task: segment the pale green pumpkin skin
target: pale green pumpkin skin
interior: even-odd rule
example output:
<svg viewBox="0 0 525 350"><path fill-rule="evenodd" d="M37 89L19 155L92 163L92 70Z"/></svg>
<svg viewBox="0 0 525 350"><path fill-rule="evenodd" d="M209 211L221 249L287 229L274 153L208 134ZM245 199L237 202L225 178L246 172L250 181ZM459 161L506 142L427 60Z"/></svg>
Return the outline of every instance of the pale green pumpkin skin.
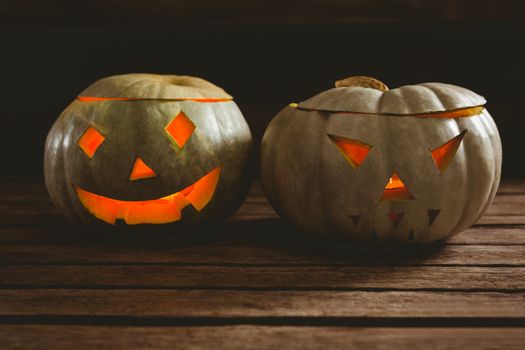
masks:
<svg viewBox="0 0 525 350"><path fill-rule="evenodd" d="M312 110L288 106L279 113L268 126L262 141L261 168L263 186L269 200L279 214L308 234L320 237L366 242L427 243L449 237L471 226L483 215L496 193L500 180L502 156L501 143L496 125L486 109L479 115L460 118L421 118L406 116ZM373 146L363 164L357 168L353 168L329 138L329 134L361 141ZM447 169L441 174L429 152L464 131L468 130ZM382 193L389 178L395 171L416 199L404 201L381 201ZM403 217L397 227L387 214L391 212L403 213ZM430 225L428 210L440 210L439 214ZM411 111L422 112L417 105ZM352 217L359 216L357 226ZM383 109L387 106L378 103Z"/></svg>
<svg viewBox="0 0 525 350"><path fill-rule="evenodd" d="M146 225L150 228L172 228L182 230L223 220L232 214L240 205L245 196L251 178L249 174L252 140L249 128L241 112L233 101L211 102L180 101L156 99L129 101L117 101L113 100L90 102L73 101L59 117L49 132L45 147L44 170L47 188L51 198L57 207L67 218L76 223L109 225L93 216L79 201L75 189L76 185L88 191L115 199L132 201L156 199L182 190L219 166L221 170L218 184L210 202L199 213L190 205L182 210L182 220L170 224ZM182 149L177 145L164 129L181 111L196 125L194 131ZM106 139L91 159L79 148L78 141L89 127L95 127ZM131 170L137 156L155 171L156 177L134 181L129 180Z"/></svg>

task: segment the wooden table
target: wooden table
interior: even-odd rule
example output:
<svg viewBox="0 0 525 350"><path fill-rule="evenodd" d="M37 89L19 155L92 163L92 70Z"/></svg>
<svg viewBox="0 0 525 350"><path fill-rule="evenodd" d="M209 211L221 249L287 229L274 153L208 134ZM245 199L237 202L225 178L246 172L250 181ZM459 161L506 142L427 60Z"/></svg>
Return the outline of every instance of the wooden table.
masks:
<svg viewBox="0 0 525 350"><path fill-rule="evenodd" d="M55 211L42 184L0 184L0 349L57 349L212 348L216 349L249 348L293 349L374 348L388 349L481 348L525 349L525 182L503 183L491 208L476 226L439 245L413 248L374 248L327 245L298 236L279 219L267 202L258 184L254 186L245 204L230 221L215 228L210 233L188 238L119 235L96 232L83 233L72 227Z"/></svg>

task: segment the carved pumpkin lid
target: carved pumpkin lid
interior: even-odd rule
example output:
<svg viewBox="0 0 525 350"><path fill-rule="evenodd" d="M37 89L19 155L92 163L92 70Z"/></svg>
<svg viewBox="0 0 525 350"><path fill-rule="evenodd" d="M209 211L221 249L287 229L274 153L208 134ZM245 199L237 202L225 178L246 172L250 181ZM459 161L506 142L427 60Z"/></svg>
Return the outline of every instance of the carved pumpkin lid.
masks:
<svg viewBox="0 0 525 350"><path fill-rule="evenodd" d="M417 114L448 111L485 105L486 101L483 97L467 89L454 85L439 83L426 83L415 85L408 85L390 90L382 83L374 78L364 77L352 77L336 82L336 87L314 96L309 99L298 104L299 108L337 112L352 112L376 114L397 115Z"/></svg>
<svg viewBox="0 0 525 350"><path fill-rule="evenodd" d="M156 99L179 100L209 99L229 100L233 98L221 88L203 79L190 76L166 75L148 74L136 73L111 76L99 80L92 84L79 94L79 98L87 98L91 97L96 98L123 99Z"/></svg>

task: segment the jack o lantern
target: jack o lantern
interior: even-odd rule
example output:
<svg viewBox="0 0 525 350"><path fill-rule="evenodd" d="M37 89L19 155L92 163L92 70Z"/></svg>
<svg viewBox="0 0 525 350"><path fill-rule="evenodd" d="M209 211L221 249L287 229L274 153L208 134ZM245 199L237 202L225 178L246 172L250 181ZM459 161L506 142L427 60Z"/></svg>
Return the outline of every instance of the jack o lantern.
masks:
<svg viewBox="0 0 525 350"><path fill-rule="evenodd" d="M262 182L269 200L279 214L310 234L359 241L396 242L431 242L451 236L472 225L484 212L493 198L499 185L502 156L501 143L496 125L484 106L486 99L468 90L457 86L439 83L429 83L405 86L390 90L378 80L366 77L352 77L337 82L335 87L298 104L292 104L282 110L269 124L262 140Z"/></svg>
<svg viewBox="0 0 525 350"><path fill-rule="evenodd" d="M202 79L186 76L139 74L128 74L104 78L89 86L61 114L49 132L45 147L45 179L49 194L57 207L66 217L75 222L134 225L145 224L175 224L182 228L219 220L233 213L243 200L249 180L247 173L252 139L247 123L230 95L220 88Z"/></svg>

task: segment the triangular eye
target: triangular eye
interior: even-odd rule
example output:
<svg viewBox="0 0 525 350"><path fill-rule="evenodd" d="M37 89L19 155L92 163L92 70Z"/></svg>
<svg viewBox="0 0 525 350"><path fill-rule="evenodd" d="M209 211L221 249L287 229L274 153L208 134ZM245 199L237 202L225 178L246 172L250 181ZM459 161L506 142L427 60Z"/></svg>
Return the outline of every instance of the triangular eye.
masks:
<svg viewBox="0 0 525 350"><path fill-rule="evenodd" d="M357 168L362 165L368 154L372 146L363 142L338 136L328 134L329 138L336 145L338 149L341 153L347 160L353 168Z"/></svg>
<svg viewBox="0 0 525 350"><path fill-rule="evenodd" d="M431 149L431 154L437 167L441 173L444 173L448 167L451 161L454 157L467 131L468 130L464 130L458 135L448 141L444 144L432 150Z"/></svg>

